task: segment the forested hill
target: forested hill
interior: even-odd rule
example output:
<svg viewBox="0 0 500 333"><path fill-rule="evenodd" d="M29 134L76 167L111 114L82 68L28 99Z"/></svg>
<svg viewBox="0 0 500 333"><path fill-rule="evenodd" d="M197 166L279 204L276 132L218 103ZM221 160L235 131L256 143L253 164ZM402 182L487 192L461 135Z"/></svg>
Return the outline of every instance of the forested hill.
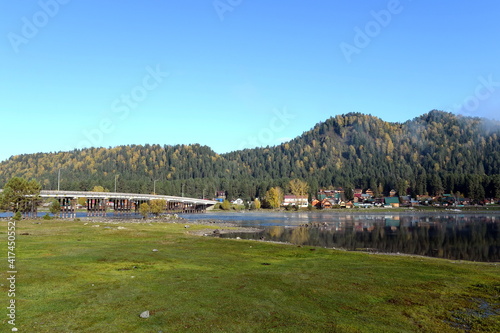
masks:
<svg viewBox="0 0 500 333"><path fill-rule="evenodd" d="M248 199L261 196L270 186L280 186L284 188L290 179L297 178L308 180L312 194L319 188L335 187L371 189L378 193L383 194L394 188L400 193L423 194L459 192L471 197L500 197L500 123L477 118L464 117L439 111L432 111L427 114L401 124L386 122L373 116L353 113L332 117L287 143L273 147L250 149L219 155L208 147L199 145L178 145L174 146L144 145L121 146L113 148L92 148L67 152L30 154L15 156L6 161L0 163L0 187L13 176L37 179L45 189L57 189L57 170L61 169L61 189L89 190L98 184L113 190L116 174L118 191L151 193L156 179L156 192L162 194L180 195L183 189L186 196L201 197L211 197L216 190L226 190L230 198L241 197Z"/></svg>

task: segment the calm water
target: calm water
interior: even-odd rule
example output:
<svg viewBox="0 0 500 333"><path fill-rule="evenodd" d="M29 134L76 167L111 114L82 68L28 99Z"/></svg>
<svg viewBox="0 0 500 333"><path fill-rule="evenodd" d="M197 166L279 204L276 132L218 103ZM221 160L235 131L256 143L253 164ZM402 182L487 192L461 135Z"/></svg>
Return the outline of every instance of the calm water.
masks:
<svg viewBox="0 0 500 333"><path fill-rule="evenodd" d="M391 253L404 253L460 260L486 261L495 262L500 261L500 213L487 214L435 213L364 214L328 213L246 213L209 213L201 215L182 215L190 219L201 219L220 220L235 223L241 226L262 228L263 232L230 234L220 236L233 238L238 237L245 239L261 239L291 243L297 245L305 245Z"/></svg>
<svg viewBox="0 0 500 333"><path fill-rule="evenodd" d="M231 213L209 213L203 214L184 214L180 216L192 220L213 220L232 223L244 227L255 227L263 230L262 232L229 234L220 236L229 238L259 239L305 245L379 252L412 254L461 260L500 262L500 213L463 214L458 212L441 213L356 213L350 214L346 212L270 213L251 212ZM85 217L87 213L78 213L76 217ZM0 217L12 215L0 213Z"/></svg>

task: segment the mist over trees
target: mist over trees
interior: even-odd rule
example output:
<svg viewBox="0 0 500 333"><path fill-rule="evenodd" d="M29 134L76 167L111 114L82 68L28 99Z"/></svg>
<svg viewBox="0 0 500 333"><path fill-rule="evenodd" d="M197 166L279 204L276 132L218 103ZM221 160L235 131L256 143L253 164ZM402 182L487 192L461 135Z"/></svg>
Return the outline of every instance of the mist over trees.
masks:
<svg viewBox="0 0 500 333"><path fill-rule="evenodd" d="M91 190L96 186L114 188L116 175L120 175L116 183L118 192L152 193L154 180L156 180L156 194L179 195L210 198L218 190L226 191L228 199L240 197L247 200L264 197L266 192L275 186L287 190L292 179L300 179L306 182L309 195L314 195L319 188L342 187L349 191L354 188L372 189L376 195L386 194L393 188L401 195L459 193L476 200L486 197L500 197L500 126L498 122L456 115L439 111L433 111L404 123L391 123L369 115L352 113L331 117L293 140L277 146L242 150L220 155L208 147L200 145L134 145L109 148L91 148L66 152L29 154L16 156L0 163L0 188L14 176L37 180L44 189L57 189L58 170L61 169L60 190Z"/></svg>

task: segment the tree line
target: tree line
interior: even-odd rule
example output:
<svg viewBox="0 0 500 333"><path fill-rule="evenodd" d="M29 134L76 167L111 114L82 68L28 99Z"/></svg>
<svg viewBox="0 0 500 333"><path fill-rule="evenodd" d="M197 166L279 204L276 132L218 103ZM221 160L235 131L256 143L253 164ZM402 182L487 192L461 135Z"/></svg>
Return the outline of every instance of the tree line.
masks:
<svg viewBox="0 0 500 333"><path fill-rule="evenodd" d="M500 197L500 126L498 122L456 115L440 111L433 111L404 123L391 123L369 115L350 113L332 117L292 140L277 146L241 150L219 155L208 147L197 144L189 145L133 145L104 148L77 149L69 152L45 153L18 155L0 163L0 188L14 176L37 180L44 189L79 190L88 191L99 185L110 189L116 187L119 192L153 193L153 186L157 194L212 198L217 190L225 190L228 198L242 198L246 200L261 198L272 188L280 188L288 192L291 179L301 179L307 183L307 194L313 197L320 188L343 187L348 197L353 188L370 189L377 195L387 195L393 188L401 195L433 195L447 193L460 194L475 200Z"/></svg>

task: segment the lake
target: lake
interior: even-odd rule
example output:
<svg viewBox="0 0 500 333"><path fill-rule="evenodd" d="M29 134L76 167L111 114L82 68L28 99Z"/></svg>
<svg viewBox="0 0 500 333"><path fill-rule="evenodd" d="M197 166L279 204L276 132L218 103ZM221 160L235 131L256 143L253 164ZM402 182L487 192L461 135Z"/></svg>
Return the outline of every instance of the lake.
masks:
<svg viewBox="0 0 500 333"><path fill-rule="evenodd" d="M329 248L339 248L347 250L386 253L399 253L444 258L448 259L493 262L500 262L500 213L464 213L451 211L441 212L403 212L399 213L369 212L349 212L345 211L297 212L208 212L204 214L182 214L181 216L189 220L213 220L235 224L239 226L259 228L263 231L252 233L244 233L224 234L219 237L263 240L289 243L299 246L319 246ZM87 214L83 212L79 212L76 217L83 218ZM0 213L0 217L11 216L7 213ZM140 214L131 217L140 218ZM128 216L119 216L120 220ZM113 217L112 213L107 217ZM45 212L38 215L43 216Z"/></svg>
<svg viewBox="0 0 500 333"><path fill-rule="evenodd" d="M201 220L205 219L231 222L243 227L255 227L263 230L261 232L225 234L220 237L263 240L289 243L299 246L315 246L386 253L399 253L443 258L457 260L496 262L500 261L500 213L463 213L450 211L431 213L416 212L400 213L349 213L345 212L269 213L253 212L231 213L209 213L198 215L183 215L184 218Z"/></svg>

